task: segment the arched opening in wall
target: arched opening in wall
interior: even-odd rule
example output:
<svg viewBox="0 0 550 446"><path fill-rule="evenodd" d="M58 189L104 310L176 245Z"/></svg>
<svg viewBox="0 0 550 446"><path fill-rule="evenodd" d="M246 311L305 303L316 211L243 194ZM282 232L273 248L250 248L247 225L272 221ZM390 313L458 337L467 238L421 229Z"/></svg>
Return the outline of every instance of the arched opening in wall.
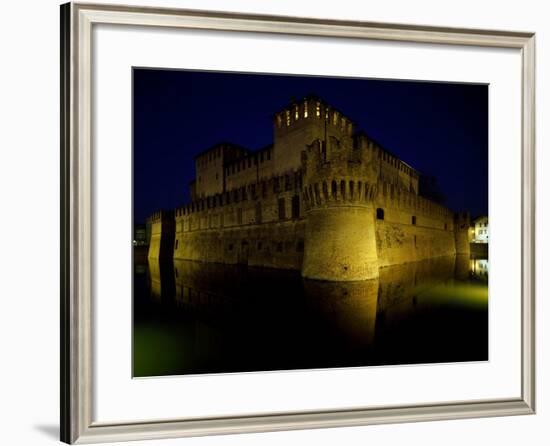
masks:
<svg viewBox="0 0 550 446"><path fill-rule="evenodd" d="M298 239L296 246L296 251L299 252L303 252L304 250L304 240L302 239Z"/></svg>
<svg viewBox="0 0 550 446"><path fill-rule="evenodd" d="M384 220L384 210L381 208L377 208L376 211L376 218L379 220Z"/></svg>
<svg viewBox="0 0 550 446"><path fill-rule="evenodd" d="M293 219L295 219L299 218L300 214L300 203L299 196L295 194L292 198L291 214Z"/></svg>
<svg viewBox="0 0 550 446"><path fill-rule="evenodd" d="M314 187L315 197L316 203L319 204L321 203L320 197L319 184L317 183L315 183Z"/></svg>
<svg viewBox="0 0 550 446"><path fill-rule="evenodd" d="M328 187L326 182L324 181L322 185L322 187L323 197L325 201L328 201Z"/></svg>
<svg viewBox="0 0 550 446"><path fill-rule="evenodd" d="M412 216L412 217L411 221L412 225L416 225L416 216Z"/></svg>
<svg viewBox="0 0 550 446"><path fill-rule="evenodd" d="M337 184L335 180L333 180L331 186L332 194L332 198L335 199L337 198Z"/></svg>
<svg viewBox="0 0 550 446"><path fill-rule="evenodd" d="M448 226L446 222L444 225L444 229L447 230L448 230Z"/></svg>
<svg viewBox="0 0 550 446"><path fill-rule="evenodd" d="M343 180L342 179L340 186L341 191L341 196L342 200L345 200L346 196L345 189L346 182Z"/></svg>

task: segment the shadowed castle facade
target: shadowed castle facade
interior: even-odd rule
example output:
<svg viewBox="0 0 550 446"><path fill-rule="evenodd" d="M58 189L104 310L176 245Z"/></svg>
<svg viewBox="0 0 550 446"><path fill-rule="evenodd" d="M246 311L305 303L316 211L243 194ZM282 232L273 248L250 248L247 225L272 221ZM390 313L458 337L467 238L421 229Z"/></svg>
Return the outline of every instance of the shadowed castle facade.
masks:
<svg viewBox="0 0 550 446"><path fill-rule="evenodd" d="M470 254L468 231L470 224L468 214L455 215L448 209L422 195L420 174L413 168L393 155L356 128L349 118L319 98L310 95L299 101L295 101L273 116L274 143L256 152L230 143L220 143L195 156L196 178L190 185L192 200L190 204L172 211L163 211L150 216L151 238L148 256L152 259L170 257L177 259L300 270L305 278L335 281L350 281L377 278L381 267L447 255Z"/></svg>

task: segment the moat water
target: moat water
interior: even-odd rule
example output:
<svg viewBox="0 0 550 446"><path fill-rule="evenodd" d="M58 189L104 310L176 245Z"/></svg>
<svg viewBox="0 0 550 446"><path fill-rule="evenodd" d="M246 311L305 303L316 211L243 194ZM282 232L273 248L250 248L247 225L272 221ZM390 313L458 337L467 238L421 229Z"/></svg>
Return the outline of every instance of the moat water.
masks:
<svg viewBox="0 0 550 446"><path fill-rule="evenodd" d="M488 360L488 260L457 256L440 258L380 269L380 280L336 283L303 280L298 272L250 268L188 261L136 263L134 270L134 297L133 370L136 377L150 376L363 366L472 361Z"/></svg>

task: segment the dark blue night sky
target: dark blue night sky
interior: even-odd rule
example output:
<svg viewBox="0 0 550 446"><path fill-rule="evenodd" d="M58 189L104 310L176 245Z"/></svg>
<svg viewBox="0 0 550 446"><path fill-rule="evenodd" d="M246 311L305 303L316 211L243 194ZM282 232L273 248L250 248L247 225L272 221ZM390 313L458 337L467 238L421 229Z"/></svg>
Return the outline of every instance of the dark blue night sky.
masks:
<svg viewBox="0 0 550 446"><path fill-rule="evenodd" d="M289 76L210 72L134 69L134 221L141 224L154 210L175 208L189 201L188 184L194 177L194 155L220 141L229 141L255 150L272 143L272 114L287 105L292 98L301 98L308 94L316 94L341 111L381 145L424 174L436 176L441 190L446 197L446 206L455 211L468 209L474 217L488 213L488 86L484 85Z"/></svg>

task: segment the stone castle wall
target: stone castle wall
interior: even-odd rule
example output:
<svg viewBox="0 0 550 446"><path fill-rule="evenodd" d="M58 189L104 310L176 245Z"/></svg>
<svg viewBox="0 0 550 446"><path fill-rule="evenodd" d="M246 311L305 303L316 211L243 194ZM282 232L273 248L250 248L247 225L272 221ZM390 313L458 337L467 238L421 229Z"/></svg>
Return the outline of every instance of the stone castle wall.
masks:
<svg viewBox="0 0 550 446"><path fill-rule="evenodd" d="M256 183L176 210L175 215L175 236L173 240L173 258L177 259L298 270L302 270L306 232L306 222L307 204L301 191L301 177L298 172L293 175L285 175ZM382 267L455 254L455 226L452 213L444 207L411 193L395 190L392 194L392 185L385 183L378 183L378 196L365 212L370 214L369 223L365 220L360 226L366 228L374 223L378 265ZM357 209L352 206L345 212L336 208L331 219L324 217L310 227L323 224L323 238L327 235L326 226L332 226L333 237L339 232L349 245L349 256L356 256L358 246L344 229L350 222L350 214L357 214ZM334 262L324 243L310 254ZM158 230L152 235L152 246L155 246ZM377 210L383 210L384 219L377 218ZM357 237L361 240L365 234L359 233Z"/></svg>
<svg viewBox="0 0 550 446"><path fill-rule="evenodd" d="M380 267L422 260L434 257L453 255L456 253L455 238L455 226L453 213L444 207L413 193L393 188L391 184L383 183L376 201L376 208L383 210L384 219L376 219L376 242Z"/></svg>
<svg viewBox="0 0 550 446"><path fill-rule="evenodd" d="M295 173L268 179L218 195L211 200L205 200L199 204L176 209L175 239L173 257L179 259L232 264L241 264L288 269L300 269L303 256L304 234L304 211L299 192L302 178Z"/></svg>

